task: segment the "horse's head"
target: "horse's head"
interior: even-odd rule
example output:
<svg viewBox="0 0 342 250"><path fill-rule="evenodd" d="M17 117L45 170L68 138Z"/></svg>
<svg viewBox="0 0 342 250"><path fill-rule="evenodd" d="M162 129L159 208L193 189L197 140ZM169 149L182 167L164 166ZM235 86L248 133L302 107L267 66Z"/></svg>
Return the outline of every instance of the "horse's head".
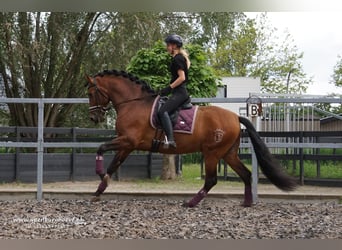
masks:
<svg viewBox="0 0 342 250"><path fill-rule="evenodd" d="M88 84L89 109L89 118L96 124L105 120L104 116L106 112L109 108L110 100L108 95L104 89L105 88L101 87L101 82L97 81L96 77L92 78L88 76L86 76Z"/></svg>

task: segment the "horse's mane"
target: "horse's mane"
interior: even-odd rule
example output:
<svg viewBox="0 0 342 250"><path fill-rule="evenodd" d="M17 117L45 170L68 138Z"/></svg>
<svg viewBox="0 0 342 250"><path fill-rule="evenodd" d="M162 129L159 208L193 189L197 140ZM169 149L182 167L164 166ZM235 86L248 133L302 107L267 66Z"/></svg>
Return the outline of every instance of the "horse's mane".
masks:
<svg viewBox="0 0 342 250"><path fill-rule="evenodd" d="M146 81L142 80L128 72L122 70L120 71L113 69L115 70L105 70L101 72L96 74L94 77L98 76L102 77L108 75L121 76L128 79L133 82L141 86L142 91L148 92L149 93L154 94L156 93Z"/></svg>

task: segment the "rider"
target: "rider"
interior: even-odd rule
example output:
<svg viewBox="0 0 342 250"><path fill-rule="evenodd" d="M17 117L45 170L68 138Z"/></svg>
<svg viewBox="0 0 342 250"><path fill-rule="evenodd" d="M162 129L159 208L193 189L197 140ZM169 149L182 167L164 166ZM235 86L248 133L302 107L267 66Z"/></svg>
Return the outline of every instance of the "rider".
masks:
<svg viewBox="0 0 342 250"><path fill-rule="evenodd" d="M167 47L167 52L172 56L171 65L170 63L171 80L169 85L160 91L160 95L163 96L172 95L170 97L160 109L158 112L158 115L166 135L165 144L166 147L172 146L170 147L176 148L176 144L174 140L173 129L171 121L169 115L180 107L183 103L187 101L189 97L186 87L186 84L188 80L188 70L190 66L190 61L188 55L182 48L183 44L182 39L179 35L173 34L168 36L165 40Z"/></svg>

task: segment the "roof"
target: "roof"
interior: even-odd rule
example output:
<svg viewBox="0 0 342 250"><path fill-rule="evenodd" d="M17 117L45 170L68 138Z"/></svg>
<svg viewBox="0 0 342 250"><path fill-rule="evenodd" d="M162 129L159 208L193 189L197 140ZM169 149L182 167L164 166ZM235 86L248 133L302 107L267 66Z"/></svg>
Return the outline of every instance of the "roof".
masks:
<svg viewBox="0 0 342 250"><path fill-rule="evenodd" d="M328 116L323 118L322 119L321 117L320 122L324 124L325 123L327 123L339 120L339 119L333 116ZM340 121L342 121L342 114L339 114L337 115L341 117Z"/></svg>

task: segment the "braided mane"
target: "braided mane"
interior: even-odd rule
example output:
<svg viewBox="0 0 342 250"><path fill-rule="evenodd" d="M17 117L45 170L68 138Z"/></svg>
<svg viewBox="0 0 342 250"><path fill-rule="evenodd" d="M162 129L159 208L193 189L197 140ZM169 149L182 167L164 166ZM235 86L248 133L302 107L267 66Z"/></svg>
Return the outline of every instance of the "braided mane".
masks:
<svg viewBox="0 0 342 250"><path fill-rule="evenodd" d="M152 89L148 83L129 73L125 71L111 70L104 70L103 72L97 73L94 77L98 76L102 77L108 75L121 76L128 79L133 82L141 86L142 91L149 92L147 93L155 94L156 92Z"/></svg>

